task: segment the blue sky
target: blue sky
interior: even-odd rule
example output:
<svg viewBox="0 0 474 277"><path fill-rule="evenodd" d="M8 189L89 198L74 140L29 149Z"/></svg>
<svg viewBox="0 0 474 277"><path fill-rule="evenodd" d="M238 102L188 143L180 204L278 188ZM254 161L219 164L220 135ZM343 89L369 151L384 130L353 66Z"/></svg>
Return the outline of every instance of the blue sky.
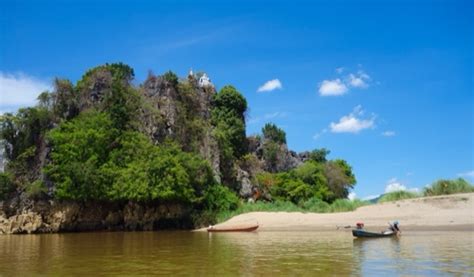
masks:
<svg viewBox="0 0 474 277"><path fill-rule="evenodd" d="M361 198L382 193L388 188L421 188L439 178L454 178L461 176L474 181L473 149L474 126L473 121L473 6L470 1L331 1L295 2L245 1L232 3L225 1L187 1L176 3L171 1L2 1L0 5L0 93L0 112L10 111L34 102L34 95L49 87L54 76L78 80L86 69L107 62L121 61L135 68L137 84L145 79L149 70L158 74L170 69L183 76L191 69L206 71L217 88L232 83L249 101L247 134L258 133L265 122L274 122L286 130L289 147L297 151L325 147L331 150L330 158L344 158L352 164L358 181L354 192Z"/></svg>

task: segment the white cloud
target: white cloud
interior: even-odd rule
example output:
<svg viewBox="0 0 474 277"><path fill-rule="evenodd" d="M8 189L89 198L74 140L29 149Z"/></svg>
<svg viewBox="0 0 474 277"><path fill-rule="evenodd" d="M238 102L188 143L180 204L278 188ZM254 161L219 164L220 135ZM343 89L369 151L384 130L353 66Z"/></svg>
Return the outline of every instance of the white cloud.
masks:
<svg viewBox="0 0 474 277"><path fill-rule="evenodd" d="M396 135L397 134L393 131L385 131L381 133L382 136L391 137Z"/></svg>
<svg viewBox="0 0 474 277"><path fill-rule="evenodd" d="M258 88L257 92L269 92L278 89L282 89L282 85L279 79L275 79L268 81L264 84Z"/></svg>
<svg viewBox="0 0 474 277"><path fill-rule="evenodd" d="M356 199L356 193L355 192L351 192L349 193L347 198L352 201Z"/></svg>
<svg viewBox="0 0 474 277"><path fill-rule="evenodd" d="M16 74L9 74L0 72L0 110L3 112L11 112L16 111L19 107L31 106L36 103L37 96L42 92L47 90L51 90L51 85L48 83L22 73Z"/></svg>
<svg viewBox="0 0 474 277"><path fill-rule="evenodd" d="M360 70L355 74L349 74L348 79L348 83L351 87L360 88L366 88L369 86L368 81L370 80L370 76L363 71L361 70Z"/></svg>
<svg viewBox="0 0 474 277"><path fill-rule="evenodd" d="M474 170L472 170L467 172L461 173L458 174L459 177L463 177L474 178Z"/></svg>
<svg viewBox="0 0 474 277"><path fill-rule="evenodd" d="M348 92L350 88L360 88L358 89L368 88L371 82L371 77L366 73L362 70L359 70L355 73L351 73L345 76L342 80L339 78L332 80L323 80L319 85L319 94L322 96L337 96L342 95ZM339 67L335 69L337 74L342 74L346 69L343 67Z"/></svg>
<svg viewBox="0 0 474 277"><path fill-rule="evenodd" d="M399 191L407 191L416 193L420 192L418 188L408 188L401 182L396 178L391 178L387 183L387 184L385 188L385 193L389 193Z"/></svg>
<svg viewBox="0 0 474 277"><path fill-rule="evenodd" d="M360 118L365 114L360 105L354 108L353 112L348 115L341 117L338 123L331 122L330 127L331 132L336 133L358 133L363 130L375 127L375 115L368 119Z"/></svg>
<svg viewBox="0 0 474 277"><path fill-rule="evenodd" d="M367 85L363 79L355 76L354 74L350 74L349 77L349 84L353 87L362 88L366 88L367 86Z"/></svg>
<svg viewBox="0 0 474 277"><path fill-rule="evenodd" d="M406 186L405 186L395 178L391 178L387 183L387 184L385 188L385 193L388 193L398 191L404 191L407 189Z"/></svg>
<svg viewBox="0 0 474 277"><path fill-rule="evenodd" d="M320 95L323 96L336 96L345 94L348 90L347 86L338 78L339 79L331 80L323 80L320 85L319 90Z"/></svg>

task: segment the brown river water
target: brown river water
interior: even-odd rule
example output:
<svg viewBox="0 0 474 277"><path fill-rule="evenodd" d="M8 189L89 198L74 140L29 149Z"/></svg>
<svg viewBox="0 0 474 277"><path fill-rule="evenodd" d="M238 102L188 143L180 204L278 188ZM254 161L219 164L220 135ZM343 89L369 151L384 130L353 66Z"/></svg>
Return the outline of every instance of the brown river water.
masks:
<svg viewBox="0 0 474 277"><path fill-rule="evenodd" d="M256 276L325 276L392 276L396 275L411 276L474 276L474 232L404 232L401 238L353 239L349 231L325 232L304 232L296 231L240 233L223 233L211 234L199 232L170 231L168 232L113 232L24 235L0 235L0 276L79 276L118 275L122 276L143 275Z"/></svg>

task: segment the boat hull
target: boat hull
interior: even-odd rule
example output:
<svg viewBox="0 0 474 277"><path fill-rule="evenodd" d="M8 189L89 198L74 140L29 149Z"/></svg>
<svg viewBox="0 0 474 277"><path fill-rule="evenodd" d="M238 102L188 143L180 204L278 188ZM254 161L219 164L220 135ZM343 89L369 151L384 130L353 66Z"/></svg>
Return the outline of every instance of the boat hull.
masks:
<svg viewBox="0 0 474 277"><path fill-rule="evenodd" d="M252 226L234 227L212 227L207 229L208 232L251 232L257 230L259 226L258 225L254 225Z"/></svg>
<svg viewBox="0 0 474 277"><path fill-rule="evenodd" d="M363 238L372 238L391 237L396 235L396 233L395 232L387 233L382 233L370 232L363 230L352 230L352 233L354 237Z"/></svg>

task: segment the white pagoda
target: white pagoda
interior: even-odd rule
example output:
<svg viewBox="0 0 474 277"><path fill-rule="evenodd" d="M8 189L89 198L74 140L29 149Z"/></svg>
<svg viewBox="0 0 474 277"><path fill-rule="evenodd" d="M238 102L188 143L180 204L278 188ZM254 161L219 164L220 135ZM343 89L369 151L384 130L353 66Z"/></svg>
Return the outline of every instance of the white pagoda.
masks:
<svg viewBox="0 0 474 277"><path fill-rule="evenodd" d="M204 74L199 78L198 83L199 86L202 87L206 87L213 86L213 85L210 79L207 75L206 73L202 73Z"/></svg>

